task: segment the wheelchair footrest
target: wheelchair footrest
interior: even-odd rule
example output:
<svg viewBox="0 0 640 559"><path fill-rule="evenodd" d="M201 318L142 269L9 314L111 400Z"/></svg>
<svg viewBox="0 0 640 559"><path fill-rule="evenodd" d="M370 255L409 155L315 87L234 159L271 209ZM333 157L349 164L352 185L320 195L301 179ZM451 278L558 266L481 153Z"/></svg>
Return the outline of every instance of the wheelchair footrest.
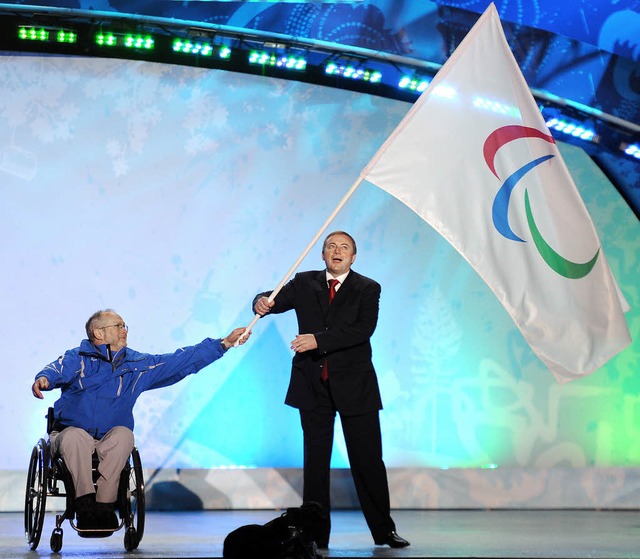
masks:
<svg viewBox="0 0 640 559"><path fill-rule="evenodd" d="M103 530L78 530L77 532L80 537L87 538L103 538L111 536L113 534L113 530L109 529Z"/></svg>

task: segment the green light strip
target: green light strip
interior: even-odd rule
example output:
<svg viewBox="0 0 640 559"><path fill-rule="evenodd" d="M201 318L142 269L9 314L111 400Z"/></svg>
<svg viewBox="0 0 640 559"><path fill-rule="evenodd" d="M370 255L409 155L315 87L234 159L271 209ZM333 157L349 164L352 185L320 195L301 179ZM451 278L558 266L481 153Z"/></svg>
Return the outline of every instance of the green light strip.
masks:
<svg viewBox="0 0 640 559"><path fill-rule="evenodd" d="M149 35L119 34L109 32L107 33L100 33L96 34L95 39L96 44L100 46L111 47L121 47L134 49L151 50L155 47L155 41L153 37Z"/></svg>
<svg viewBox="0 0 640 559"><path fill-rule="evenodd" d="M45 42L49 41L49 32L46 28L20 27L19 26L18 32L18 36L21 40L40 41Z"/></svg>
<svg viewBox="0 0 640 559"><path fill-rule="evenodd" d="M283 55L261 51L250 51L248 60L250 64L265 66L279 67L284 69L300 71L306 70L307 62L305 58L297 56Z"/></svg>
<svg viewBox="0 0 640 559"><path fill-rule="evenodd" d="M45 42L50 42L52 37L55 37L55 41L59 43L77 43L77 33L69 30L57 28L34 27L26 26L20 26L18 29L18 36L21 40Z"/></svg>

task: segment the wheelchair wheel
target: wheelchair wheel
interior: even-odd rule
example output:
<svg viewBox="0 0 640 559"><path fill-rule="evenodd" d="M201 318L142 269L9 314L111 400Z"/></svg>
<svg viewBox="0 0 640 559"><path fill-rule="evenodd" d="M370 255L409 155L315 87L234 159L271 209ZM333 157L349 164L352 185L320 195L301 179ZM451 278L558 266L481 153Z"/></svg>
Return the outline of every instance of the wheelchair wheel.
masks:
<svg viewBox="0 0 640 559"><path fill-rule="evenodd" d="M144 534L145 512L145 502L144 483L142 466L139 454L137 448L134 448L131 454L129 466L123 473L127 478L124 484L120 483L126 493L120 501L124 504L121 512L124 516L126 529L124 540L125 549L128 551L136 550Z"/></svg>
<svg viewBox="0 0 640 559"><path fill-rule="evenodd" d="M135 550L138 546L139 540L138 541L136 530L132 527L126 529L124 539L124 546L127 551L131 551Z"/></svg>
<svg viewBox="0 0 640 559"><path fill-rule="evenodd" d="M31 550L35 550L39 543L42 532L44 520L50 462L49 448L45 439L40 439L32 451L27 477L24 514L25 536Z"/></svg>
<svg viewBox="0 0 640 559"><path fill-rule="evenodd" d="M58 553L62 549L63 539L63 530L60 528L55 528L52 533L50 540L50 548L53 553Z"/></svg>

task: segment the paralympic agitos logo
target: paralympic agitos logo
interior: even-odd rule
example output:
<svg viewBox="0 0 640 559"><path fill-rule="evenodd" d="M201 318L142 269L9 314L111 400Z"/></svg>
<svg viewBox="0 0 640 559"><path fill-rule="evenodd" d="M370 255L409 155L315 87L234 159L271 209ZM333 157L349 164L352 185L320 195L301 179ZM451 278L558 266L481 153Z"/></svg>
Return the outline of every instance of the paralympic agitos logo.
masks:
<svg viewBox="0 0 640 559"><path fill-rule="evenodd" d="M524 202L528 226L535 245L546 264L559 274L570 279L579 279L589 274L595 264L599 254L600 247L589 261L582 263L572 262L555 251L544 239L535 221L529 198L528 192L525 188ZM512 192L521 179L540 164L556 156L548 154L529 162L513 173L503 182L494 199L492 209L492 217L495 228L501 235L510 240L518 242L527 242L514 233L509 223L508 212ZM496 170L494 161L497 151L507 143L520 138L534 138L541 139L550 143L555 143L554 138L534 128L518 125L509 125L497 129L490 134L485 141L483 151L485 162L494 175L501 180Z"/></svg>

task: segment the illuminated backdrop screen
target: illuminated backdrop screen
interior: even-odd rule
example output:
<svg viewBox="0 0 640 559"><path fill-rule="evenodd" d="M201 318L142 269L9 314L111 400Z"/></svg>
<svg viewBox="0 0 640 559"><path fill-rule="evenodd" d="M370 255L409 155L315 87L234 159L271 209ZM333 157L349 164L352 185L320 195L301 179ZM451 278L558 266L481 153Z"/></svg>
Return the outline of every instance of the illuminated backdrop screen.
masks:
<svg viewBox="0 0 640 559"><path fill-rule="evenodd" d="M42 403L29 390L36 371L82 340L85 321L94 310L113 306L130 325L129 346L158 354L225 333L252 320L251 300L257 292L275 287L346 193L370 158L408 110L409 104L319 86L231 73L132 61L8 55L0 58L0 169L2 258L0 335L3 349L3 395L0 405L0 428L3 447L0 469L25 469L34 442L44 433L46 407L57 399L51 392ZM637 342L592 376L560 387L529 348L493 294L459 254L406 207L369 183L362 184L329 228L349 230L359 243L354 269L382 283L380 319L372 344L385 407L382 415L385 457L389 467L479 467L489 465L525 467L637 465L640 461L638 407L640 353ZM145 393L136 407L136 438L147 468L301 467L302 451L297 412L283 405L291 358L289 343L296 333L293 315L260 319L248 344L174 387ZM593 162L579 148L560 146L600 234L611 267L633 309L628 318L635 340L640 332L639 305L640 228L635 217ZM299 269L321 269L319 242ZM338 468L348 466L342 439L338 435L333 463Z"/></svg>

